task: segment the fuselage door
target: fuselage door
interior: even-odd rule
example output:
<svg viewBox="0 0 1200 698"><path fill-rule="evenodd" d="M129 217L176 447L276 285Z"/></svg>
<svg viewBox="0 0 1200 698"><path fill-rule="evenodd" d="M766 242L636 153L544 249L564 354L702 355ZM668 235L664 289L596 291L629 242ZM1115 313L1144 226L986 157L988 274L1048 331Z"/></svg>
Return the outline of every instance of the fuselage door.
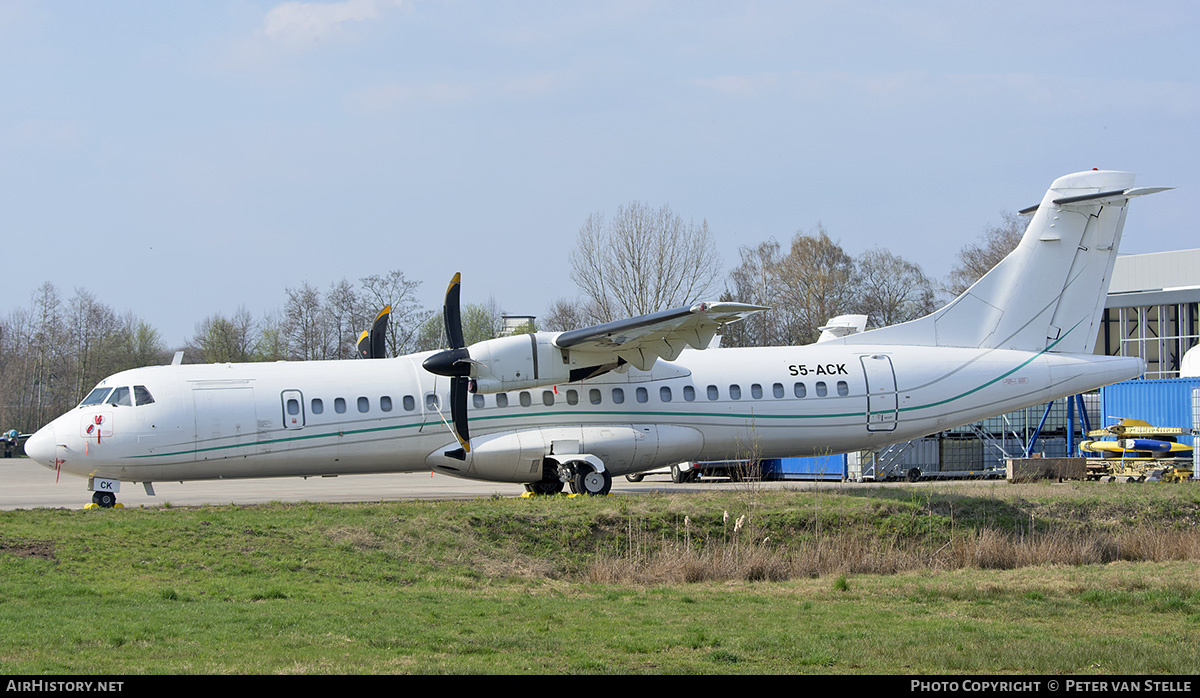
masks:
<svg viewBox="0 0 1200 698"><path fill-rule="evenodd" d="M195 459L199 461L245 456L253 453L256 440L257 424L253 390L250 386L221 387L195 387L192 392L196 433L196 448Z"/></svg>
<svg viewBox="0 0 1200 698"><path fill-rule="evenodd" d="M304 427L305 423L305 415L303 399L301 391L297 390L284 390L281 394L283 413L284 426L288 429L300 429Z"/></svg>
<svg viewBox="0 0 1200 698"><path fill-rule="evenodd" d="M869 431L891 431L896 428L898 411L897 388L893 365L888 355L879 354L861 356L860 360L862 364L867 387L867 427Z"/></svg>

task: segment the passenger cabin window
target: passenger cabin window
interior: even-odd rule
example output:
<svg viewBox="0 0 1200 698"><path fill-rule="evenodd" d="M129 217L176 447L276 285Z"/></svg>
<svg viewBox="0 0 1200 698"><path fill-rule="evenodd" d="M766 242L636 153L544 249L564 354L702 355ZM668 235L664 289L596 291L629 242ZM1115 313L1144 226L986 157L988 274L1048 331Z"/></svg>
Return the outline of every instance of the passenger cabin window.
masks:
<svg viewBox="0 0 1200 698"><path fill-rule="evenodd" d="M620 388L613 388L612 393L613 402L617 404L622 404L624 400L624 391Z"/></svg>
<svg viewBox="0 0 1200 698"><path fill-rule="evenodd" d="M483 408L485 405L485 399L483 395L477 393L472 396L473 407L478 408Z"/></svg>
<svg viewBox="0 0 1200 698"><path fill-rule="evenodd" d="M80 406L99 404L103 403L108 394L113 389L106 387L97 387L80 403Z"/></svg>
<svg viewBox="0 0 1200 698"><path fill-rule="evenodd" d="M286 403L286 407L288 414L294 416L299 414L300 410L299 401L294 398L288 398Z"/></svg>
<svg viewBox="0 0 1200 698"><path fill-rule="evenodd" d="M380 407L381 411L386 412L390 412L392 409L392 398L389 396L382 396L380 399Z"/></svg>
<svg viewBox="0 0 1200 698"><path fill-rule="evenodd" d="M411 395L405 395L403 398L403 406L404 410L410 412L415 410L415 398Z"/></svg>
<svg viewBox="0 0 1200 698"><path fill-rule="evenodd" d="M360 413L367 413L369 410L369 399L364 396L360 396L357 400L357 408Z"/></svg>
<svg viewBox="0 0 1200 698"><path fill-rule="evenodd" d="M527 391L521 391L519 394L519 399L521 407L531 407L531 394Z"/></svg>
<svg viewBox="0 0 1200 698"><path fill-rule="evenodd" d="M805 384L797 381L794 385L794 393L797 398L802 398L806 397L806 388Z"/></svg>
<svg viewBox="0 0 1200 698"><path fill-rule="evenodd" d="M342 414L346 412L346 403L344 398L339 397L335 399L334 403L335 413Z"/></svg>
<svg viewBox="0 0 1200 698"><path fill-rule="evenodd" d="M818 381L815 386L816 394L819 397L823 397L827 396L827 389L826 384L822 381Z"/></svg>
<svg viewBox="0 0 1200 698"><path fill-rule="evenodd" d="M643 387L638 387L635 392L637 402L642 403L646 403L648 400L648 394L647 390Z"/></svg>
<svg viewBox="0 0 1200 698"><path fill-rule="evenodd" d="M542 399L544 406L553 406L555 402L555 394L549 390L543 391Z"/></svg>
<svg viewBox="0 0 1200 698"><path fill-rule="evenodd" d="M589 389L589 402L594 405L599 405L602 401L602 392L598 389Z"/></svg>
<svg viewBox="0 0 1200 698"><path fill-rule="evenodd" d="M763 397L763 393L762 386L756 383L751 385L751 394L752 398L756 399L760 399Z"/></svg>
<svg viewBox="0 0 1200 698"><path fill-rule="evenodd" d="M741 397L741 391L740 386L736 384L729 385L729 395L730 399L735 400L739 400Z"/></svg>
<svg viewBox="0 0 1200 698"><path fill-rule="evenodd" d="M719 399L719 391L716 385L708 385L707 388L707 397L709 401L714 401Z"/></svg>
<svg viewBox="0 0 1200 698"><path fill-rule="evenodd" d="M427 411L438 411L440 408L440 403L439 396L435 393L427 393L425 397L425 406Z"/></svg>
<svg viewBox="0 0 1200 698"><path fill-rule="evenodd" d="M578 391L571 389L566 392L567 403L570 405L577 405L579 401Z"/></svg>
<svg viewBox="0 0 1200 698"><path fill-rule="evenodd" d="M311 402L311 410L314 415L318 415L323 413L323 401L318 398L314 398Z"/></svg>
<svg viewBox="0 0 1200 698"><path fill-rule="evenodd" d="M134 388L134 394L136 405L140 406L154 403L154 399L148 389L143 385L136 385Z"/></svg>
<svg viewBox="0 0 1200 698"><path fill-rule="evenodd" d="M506 408L509 403L509 399L507 393L500 393L496 395L496 401L497 407L502 408Z"/></svg>
<svg viewBox="0 0 1200 698"><path fill-rule="evenodd" d="M683 394L684 400L690 402L695 400L695 390L693 386L688 385L683 388Z"/></svg>
<svg viewBox="0 0 1200 698"><path fill-rule="evenodd" d="M838 381L836 385L837 389L837 394L840 396L848 396L849 393L847 381Z"/></svg>
<svg viewBox="0 0 1200 698"><path fill-rule="evenodd" d="M670 402L672 399L672 392L669 386L664 386L660 388L660 400L663 402Z"/></svg>
<svg viewBox="0 0 1200 698"><path fill-rule="evenodd" d="M130 391L128 387L119 387L114 389L112 394L106 402L111 405L116 406L131 406Z"/></svg>
<svg viewBox="0 0 1200 698"><path fill-rule="evenodd" d="M773 396L776 398L784 398L784 386L780 383L774 383L772 387Z"/></svg>

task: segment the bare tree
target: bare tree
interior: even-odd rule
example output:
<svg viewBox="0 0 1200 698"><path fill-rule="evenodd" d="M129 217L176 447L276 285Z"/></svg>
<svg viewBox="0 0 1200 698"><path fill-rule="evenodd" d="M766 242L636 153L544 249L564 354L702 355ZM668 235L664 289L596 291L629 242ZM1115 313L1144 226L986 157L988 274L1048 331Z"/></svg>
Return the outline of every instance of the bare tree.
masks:
<svg viewBox="0 0 1200 698"><path fill-rule="evenodd" d="M101 359L102 345L116 332L118 325L117 317L109 307L97 301L91 293L78 287L69 305L68 332L70 348L74 361L74 383L73 392L75 399L80 399L101 378L111 372Z"/></svg>
<svg viewBox="0 0 1200 698"><path fill-rule="evenodd" d="M253 359L257 361L279 361L287 358L287 340L283 327L283 323L277 311L272 311L264 314L258 325L258 334Z"/></svg>
<svg viewBox="0 0 1200 698"><path fill-rule="evenodd" d="M487 302L480 304L466 304L462 310L462 327L464 342L468 345L497 337L503 330L503 313L493 297L489 297Z"/></svg>
<svg viewBox="0 0 1200 698"><path fill-rule="evenodd" d="M300 360L320 360L328 358L332 352L326 315L322 306L320 293L306 281L297 289L286 289L287 299L284 310L284 319L281 327L287 342L289 358Z"/></svg>
<svg viewBox="0 0 1200 698"><path fill-rule="evenodd" d="M596 309L590 304L582 300L561 298L553 302L540 322L540 329L547 331L565 331L587 327L602 322Z"/></svg>
<svg viewBox="0 0 1200 698"><path fill-rule="evenodd" d="M129 313L122 320L122 328L119 347L115 348L116 355L127 364L114 370L162 364L169 355L158 331L142 320ZM250 316L242 307L239 312L246 312L246 318Z"/></svg>
<svg viewBox="0 0 1200 698"><path fill-rule="evenodd" d="M946 289L952 296L958 296L994 267L1018 245L1027 227L1027 221L1016 214L1007 212L1002 214L1002 223L986 229L978 242L963 247L958 254L958 263L951 271L947 280Z"/></svg>
<svg viewBox="0 0 1200 698"><path fill-rule="evenodd" d="M33 358L32 387L33 393L31 423L39 427L53 416L65 410L65 401L60 394L63 389L68 368L65 358L63 309L58 292L52 283L46 281L34 295L31 311L32 323Z"/></svg>
<svg viewBox="0 0 1200 698"><path fill-rule="evenodd" d="M777 240L771 239L754 247L744 246L739 249L741 263L730 274L723 300L747 303L768 307L772 310L752 315L740 322L725 326L722 346L767 346L785 343L778 320L785 310L777 307L782 296L780 273L782 265L781 247Z"/></svg>
<svg viewBox="0 0 1200 698"><path fill-rule="evenodd" d="M655 209L636 201L619 208L610 221L598 212L589 216L579 231L577 246L570 256L575 279L583 294L595 308L601 322L640 315L693 303L709 292L719 274L719 257L706 221L697 224L686 222L666 206Z"/></svg>
<svg viewBox="0 0 1200 698"><path fill-rule="evenodd" d="M441 314L431 315L420 325L414 338L415 350L419 352L432 351L446 347L447 343L444 328L444 320Z"/></svg>
<svg viewBox="0 0 1200 698"><path fill-rule="evenodd" d="M360 279L363 289L361 296L370 311L365 318L365 324L358 331L366 329L377 313L389 304L392 308L387 334L387 347L390 356L397 356L417 350L418 336L424 322L435 314L419 305L415 297L421 282L406 279L402 271L394 270L385 275L372 275ZM442 317L437 313L439 323Z"/></svg>
<svg viewBox="0 0 1200 698"><path fill-rule="evenodd" d="M869 327L882 327L897 324L921 317L933 311L937 305L932 281L923 273L919 266L881 248L875 248L863 253L856 261L856 276L855 281L857 300L856 311L867 315Z"/></svg>
<svg viewBox="0 0 1200 698"><path fill-rule="evenodd" d="M237 312L232 318L226 318L220 314L211 315L196 325L196 335L192 341L195 352L203 363L247 362L253 360L255 349L255 329L252 316L243 306Z"/></svg>
<svg viewBox="0 0 1200 698"><path fill-rule="evenodd" d="M339 281L332 283L324 298L324 310L328 334L332 344L330 359L347 359L356 357L356 347L358 334L365 329L370 321L366 316L368 312L352 284L344 278Z"/></svg>
<svg viewBox="0 0 1200 698"><path fill-rule="evenodd" d="M854 293L855 266L852 258L831 238L819 223L814 232L808 235L799 230L792 241L788 255L783 258L780 268L780 297L778 302L781 312L783 338L786 344L802 344L814 342L819 335L819 330L830 318L852 311L856 304Z"/></svg>
<svg viewBox="0 0 1200 698"><path fill-rule="evenodd" d="M480 304L466 304L461 307L461 321L464 343L469 345L497 337L503 329L503 315L500 307L492 297L487 302ZM440 313L429 316L418 328L415 339L416 351L430 351L443 348L447 345L444 328L444 318Z"/></svg>

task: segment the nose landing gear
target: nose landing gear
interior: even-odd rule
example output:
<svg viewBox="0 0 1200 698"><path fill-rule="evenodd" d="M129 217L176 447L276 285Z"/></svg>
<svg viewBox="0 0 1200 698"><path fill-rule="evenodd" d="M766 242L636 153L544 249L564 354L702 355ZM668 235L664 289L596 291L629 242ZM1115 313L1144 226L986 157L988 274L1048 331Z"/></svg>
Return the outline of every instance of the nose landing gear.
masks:
<svg viewBox="0 0 1200 698"><path fill-rule="evenodd" d="M89 487L93 492L92 503L85 506L85 509L98 508L124 508L116 499L116 494L120 489L120 481L118 480L94 477L89 479Z"/></svg>
<svg viewBox="0 0 1200 698"><path fill-rule="evenodd" d="M104 491L98 491L93 493L92 503L85 506L85 508L124 508L124 505L116 501L115 493Z"/></svg>

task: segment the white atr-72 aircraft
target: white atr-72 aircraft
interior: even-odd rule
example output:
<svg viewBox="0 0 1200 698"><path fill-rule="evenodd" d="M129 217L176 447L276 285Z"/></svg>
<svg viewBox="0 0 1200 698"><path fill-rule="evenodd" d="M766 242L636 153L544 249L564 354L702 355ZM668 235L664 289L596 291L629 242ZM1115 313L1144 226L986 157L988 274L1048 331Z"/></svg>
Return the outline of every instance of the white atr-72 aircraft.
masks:
<svg viewBox="0 0 1200 698"><path fill-rule="evenodd" d="M457 274L448 289L444 311L450 350L375 360L153 366L120 372L103 380L80 405L32 435L24 448L30 457L49 468L87 477L96 505L113 506L120 483L170 481L426 471L489 481L525 483L532 492L608 493L614 476L690 460L798 456L877 448L1141 375L1145 366L1140 358L1099 356L1091 354L1130 198L1163 190L1135 187L1132 173L1093 170L1058 178L1032 213L1032 220L1018 247L972 287L940 310L918 320L804 346L705 349L722 326L764 309L739 303L705 303L567 332L511 336L463 346Z"/></svg>

